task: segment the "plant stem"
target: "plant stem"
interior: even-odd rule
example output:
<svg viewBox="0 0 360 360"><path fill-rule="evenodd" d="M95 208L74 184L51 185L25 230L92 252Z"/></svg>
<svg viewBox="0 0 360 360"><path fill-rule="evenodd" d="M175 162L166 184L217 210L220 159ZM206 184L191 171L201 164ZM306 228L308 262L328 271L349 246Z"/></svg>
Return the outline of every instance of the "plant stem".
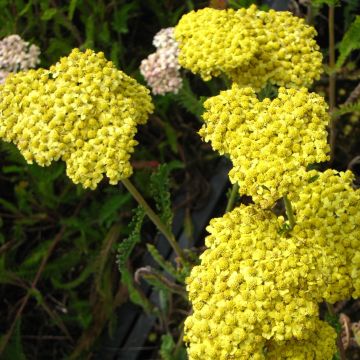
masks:
<svg viewBox="0 0 360 360"><path fill-rule="evenodd" d="M337 338L337 345L340 357L340 360L346 360L346 355L345 351L341 338L341 334L339 331ZM331 317L337 317L333 305L327 302L326 301L326 305L329 313Z"/></svg>
<svg viewBox="0 0 360 360"><path fill-rule="evenodd" d="M173 249L180 258L185 265L187 262L186 258L182 250L179 246L172 232L168 228L161 220L158 215L154 212L142 196L132 183L131 183L129 179L123 179L122 183L131 194L138 203L144 210L147 215L157 228L166 238Z"/></svg>
<svg viewBox="0 0 360 360"><path fill-rule="evenodd" d="M335 9L334 5L329 5L328 20L329 42L329 66L330 70L329 81L329 86L328 90L329 94L329 107L330 113L335 109L336 103L336 84L335 61L335 38L334 21ZM335 149L336 133L336 117L331 118L330 131L330 162L333 162L334 158Z"/></svg>
<svg viewBox="0 0 360 360"><path fill-rule="evenodd" d="M286 195L284 195L283 199L285 207L287 217L289 222L290 228L292 230L295 225L295 219L291 203Z"/></svg>
<svg viewBox="0 0 360 360"><path fill-rule="evenodd" d="M230 196L228 200L225 212L227 213L228 212L232 210L234 206L235 201L238 194L239 188L239 187L238 183L234 183L231 190Z"/></svg>

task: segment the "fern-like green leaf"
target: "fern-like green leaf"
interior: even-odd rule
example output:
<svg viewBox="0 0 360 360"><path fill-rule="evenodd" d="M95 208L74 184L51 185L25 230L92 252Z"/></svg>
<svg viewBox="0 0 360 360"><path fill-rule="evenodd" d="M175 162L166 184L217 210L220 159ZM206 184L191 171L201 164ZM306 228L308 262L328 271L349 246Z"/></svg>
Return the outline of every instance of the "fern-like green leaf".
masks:
<svg viewBox="0 0 360 360"><path fill-rule="evenodd" d="M170 275L174 278L180 282L184 282L184 278L183 277L175 268L169 261L166 261L154 245L150 244L147 244L147 248L149 252L158 265Z"/></svg>
<svg viewBox="0 0 360 360"><path fill-rule="evenodd" d="M360 49L360 16L356 16L355 20L350 26L344 36L339 45L339 52L340 54L337 60L336 66L339 68L343 65L348 56L355 50Z"/></svg>
<svg viewBox="0 0 360 360"><path fill-rule="evenodd" d="M175 169L184 167L182 163L178 161L172 161L171 163L165 164L160 165L155 173L152 174L150 181L150 190L153 197L156 203L157 210L159 211L159 215L162 221L170 228L172 224L173 214L171 206L170 192L169 177L170 172Z"/></svg>
<svg viewBox="0 0 360 360"><path fill-rule="evenodd" d="M188 80L184 78L182 87L178 93L175 97L175 101L189 112L199 118L200 118L204 110L203 105L203 100L198 98L194 93L191 88L190 84Z"/></svg>
<svg viewBox="0 0 360 360"><path fill-rule="evenodd" d="M343 105L341 105L338 109L333 112L333 116L337 117L345 114L354 112L359 111L360 111L360 100L359 102Z"/></svg>
<svg viewBox="0 0 360 360"><path fill-rule="evenodd" d="M143 208L139 206L135 211L131 222L129 226L130 228L130 232L129 236L120 243L118 247L117 262L121 276L122 283L127 287L129 292L129 296L132 302L140 306L148 313L153 312L154 308L151 303L135 285L134 281L133 276L130 272L127 267L127 262L136 244L140 242L141 238L141 230L145 214Z"/></svg>

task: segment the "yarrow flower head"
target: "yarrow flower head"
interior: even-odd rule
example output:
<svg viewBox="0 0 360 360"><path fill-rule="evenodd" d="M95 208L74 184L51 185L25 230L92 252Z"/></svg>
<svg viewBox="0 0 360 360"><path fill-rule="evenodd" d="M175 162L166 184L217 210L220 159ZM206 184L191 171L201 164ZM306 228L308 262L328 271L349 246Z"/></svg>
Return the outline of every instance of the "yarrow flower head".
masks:
<svg viewBox="0 0 360 360"><path fill-rule="evenodd" d="M0 137L16 145L28 163L35 162L42 166L48 166L53 161L60 159L66 161L67 173L74 183L80 183L86 188L95 188L106 173L112 185L131 175L132 169L129 160L137 142L134 138L138 124L146 123L149 113L153 112L153 106L147 89L115 67L112 62L106 60L104 54L88 50L84 52L74 49L69 56L62 59L48 70L44 69L32 70L9 75L5 83L0 86Z"/></svg>
<svg viewBox="0 0 360 360"><path fill-rule="evenodd" d="M327 324L319 320L319 303L326 301L333 303L352 296L359 297L360 247L360 190L352 189L353 174L349 171L345 173L327 169L323 174L312 170L313 179L308 184L299 190L297 200L292 201L297 225L286 234L282 231L286 222L283 217L255 205L241 206L219 218L211 220L207 229L210 234L205 241L208 248L200 257L201 264L193 268L187 281L190 300L193 306L193 314L185 320L185 340L188 344L189 359L223 359L231 357L235 359L265 359L264 352L266 348L266 359L331 359L336 350L336 332Z"/></svg>
<svg viewBox="0 0 360 360"><path fill-rule="evenodd" d="M273 10L266 12L259 10L253 5L247 9L242 8L236 11L232 9L222 10L207 8L191 12L183 16L175 28L175 37L180 46L179 59L180 65L207 80L224 73L241 86L251 86L257 91L264 87L267 82L281 86L298 88L310 86L314 80L319 78L322 71L322 56L314 38L316 32L314 28L305 24L304 20L294 16L289 12L277 12Z"/></svg>
<svg viewBox="0 0 360 360"><path fill-rule="evenodd" d="M5 78L7 77L10 72L16 72L20 70L27 70L35 67L40 61L39 57L40 53L40 48L33 44L31 45L27 42L26 42L18 35L11 35L6 37L0 41L0 84L4 82Z"/></svg>
<svg viewBox="0 0 360 360"><path fill-rule="evenodd" d="M180 66L178 62L178 45L173 34L175 28L166 28L159 31L155 36L153 40L153 44L157 48L156 52L149 55L147 59L144 59L141 63L140 70L147 83L151 88L153 93L156 94L163 95L167 93L177 93L182 86L182 79L180 73Z"/></svg>
<svg viewBox="0 0 360 360"><path fill-rule="evenodd" d="M223 91L217 96L210 98L204 103L205 111L203 118L205 122L199 133L205 140L211 142L211 146L221 154L228 154L234 166L228 175L233 183L239 182L241 194L252 196L253 200L264 207L270 207L278 199L287 194L291 195L310 176L306 169L307 165L327 160L329 149L326 129L329 122L329 117L326 110L327 106L323 98L314 93L309 93L307 89L303 88L299 90L280 88L277 99L271 100L267 98L260 102L252 88L240 88L236 84L229 90Z"/></svg>

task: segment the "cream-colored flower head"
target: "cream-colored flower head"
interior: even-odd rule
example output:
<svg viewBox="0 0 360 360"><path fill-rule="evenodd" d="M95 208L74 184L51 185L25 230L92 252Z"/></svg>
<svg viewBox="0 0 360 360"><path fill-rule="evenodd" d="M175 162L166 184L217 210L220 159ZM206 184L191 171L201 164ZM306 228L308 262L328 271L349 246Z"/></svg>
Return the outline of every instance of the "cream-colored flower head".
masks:
<svg viewBox="0 0 360 360"><path fill-rule="evenodd" d="M0 41L0 84L4 82L6 77L8 76L10 72L16 72L20 70L27 70L35 67L40 61L39 57L40 53L40 48L33 44L31 45L27 42L26 42L18 35L14 34L6 37Z"/></svg>
<svg viewBox="0 0 360 360"><path fill-rule="evenodd" d="M271 100L267 98L260 102L252 88L241 88L234 84L230 90L223 91L217 96L210 98L204 103L205 111L203 118L205 123L199 132L205 141L211 142L211 146L221 154L228 154L233 164L229 176L232 183L238 182L241 194L246 194L252 197L254 201L264 207L271 207L277 199L294 191L310 176L306 171L307 165L328 160L327 128L329 121L326 103L322 97L303 88L299 90L280 88L277 99Z"/></svg>
<svg viewBox="0 0 360 360"><path fill-rule="evenodd" d="M182 86L182 78L179 70L180 66L178 60L178 44L174 38L174 27L162 29L156 34L153 40L153 44L157 48L156 52L149 55L146 59L142 60L140 68L141 73L144 77L148 85L151 87L153 94L165 95L167 93L178 93Z"/></svg>
<svg viewBox="0 0 360 360"><path fill-rule="evenodd" d="M106 173L112 185L131 175L132 169L129 160L137 142L134 138L138 124L144 124L153 108L148 90L121 71L116 69L112 62L107 61L103 54L88 50L84 52L74 49L69 56L62 59L48 70L41 69L9 75L4 85L0 86L0 137L16 145L28 163L35 162L42 166L48 166L53 160L63 159L66 163L68 176L76 183L80 183L86 188L95 188Z"/></svg>
<svg viewBox="0 0 360 360"><path fill-rule="evenodd" d="M315 79L319 78L322 71L322 56L314 38L316 32L314 28L305 24L304 20L294 16L289 12L277 12L273 10L266 12L258 10L254 4L247 9L231 10L219 10L208 8L190 12L182 17L175 29L175 36L179 43L180 49L179 59L180 65L196 74L200 74L204 80L208 80L223 73L241 86L251 86L257 91L264 87L267 82L287 87L309 87Z"/></svg>

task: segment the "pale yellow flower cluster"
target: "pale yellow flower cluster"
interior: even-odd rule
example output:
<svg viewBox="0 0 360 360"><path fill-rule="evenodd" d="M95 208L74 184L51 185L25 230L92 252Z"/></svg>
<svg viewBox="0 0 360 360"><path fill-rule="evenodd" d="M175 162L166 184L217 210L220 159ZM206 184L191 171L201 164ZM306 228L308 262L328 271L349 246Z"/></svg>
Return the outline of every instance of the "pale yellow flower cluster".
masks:
<svg viewBox="0 0 360 360"><path fill-rule="evenodd" d="M259 10L253 5L247 9L242 8L236 11L232 9L226 10L219 10L208 8L190 12L182 17L175 29L175 37L180 46L179 61L180 65L196 74L200 74L204 80L208 80L212 77L224 74L228 76L235 82L242 86L251 86L257 91L264 87L267 82L281 86L296 87L310 86L315 79L319 79L322 69L322 56L314 39L316 32L314 28L305 24L304 20L294 16L289 12L277 12L273 10L266 12Z"/></svg>
<svg viewBox="0 0 360 360"><path fill-rule="evenodd" d="M318 304L325 300L331 303L352 296L358 296L360 259L354 259L353 253L360 253L360 190L354 191L351 186L353 176L350 172L340 173L333 170L328 170L323 173L312 172L316 177L298 193L298 200L293 203L297 224L285 237L282 233L285 219L255 205L246 206L242 205L221 218L213 219L207 229L210 234L206 239L207 250L200 256L201 265L194 267L187 281L190 300L193 305L193 314L185 321L185 341L189 343L188 353L190 359L279 359L330 360L336 350L335 342L336 332L329 325L319 320Z"/></svg>
<svg viewBox="0 0 360 360"><path fill-rule="evenodd" d="M327 141L327 128L329 121L326 103L322 97L303 88L299 90L280 88L278 97L273 100L267 99L259 101L253 89L233 85L230 90L222 91L220 95L209 98L204 104L205 110L203 117L205 123L199 132L205 141L211 142L212 147L221 154L228 154L234 165L229 174L231 182L239 182L241 193L251 196L255 202L264 207L271 207L275 201L285 195L290 195L310 176L306 171L307 165L328 160L329 147Z"/></svg>
<svg viewBox="0 0 360 360"><path fill-rule="evenodd" d="M0 86L0 137L16 145L28 163L35 162L42 166L48 166L52 161L60 159L66 161L67 173L74 183L80 183L86 188L95 188L106 173L112 185L131 175L132 169L129 160L137 142L134 138L138 125L146 122L148 116L153 110L149 91L121 71L117 70L112 62L106 60L103 53L96 53L91 50L81 51L74 49L69 56L62 59L48 70L44 69L32 70L10 75L4 84Z"/></svg>

